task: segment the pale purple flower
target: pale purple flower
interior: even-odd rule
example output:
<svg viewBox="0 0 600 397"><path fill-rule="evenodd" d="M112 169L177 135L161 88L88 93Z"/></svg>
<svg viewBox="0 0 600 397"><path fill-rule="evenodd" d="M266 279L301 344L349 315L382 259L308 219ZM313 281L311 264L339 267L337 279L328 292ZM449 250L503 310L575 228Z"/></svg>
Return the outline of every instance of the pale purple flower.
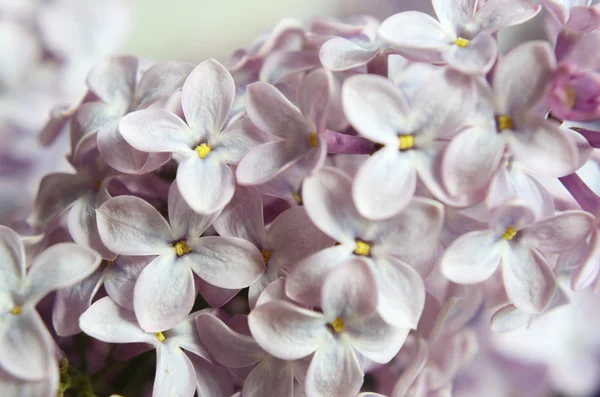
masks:
<svg viewBox="0 0 600 397"><path fill-rule="evenodd" d="M41 380L50 376L50 371L56 369L55 356L55 344L36 309L36 305L50 292L69 286L80 281L90 275L101 262L98 254L86 248L70 243L57 244L45 250L36 257L30 267L26 268L24 247L18 235L9 228L0 225L0 264L1 268L0 289L1 322L0 339L0 366L11 375L26 380Z"/></svg>
<svg viewBox="0 0 600 397"><path fill-rule="evenodd" d="M558 253L571 251L584 241L594 228L594 218L584 211L567 211L555 216L535 222L532 210L517 202L510 202L492 212L489 229L467 233L457 239L446 251L441 260L441 269L444 276L457 283L470 284L481 282L492 276L500 265L506 291L511 302L522 311L530 313L538 313L545 309L554 295L556 286L556 277L544 256L547 253Z"/></svg>
<svg viewBox="0 0 600 397"><path fill-rule="evenodd" d="M390 17L382 23L379 32L381 37L396 47L416 50L439 51L449 66L463 73L476 75L488 73L497 57L497 44L493 34L505 27L519 24L532 18L541 10L540 6L528 0L487 0L479 8L476 0L433 0L432 2L439 21L428 15L417 11L403 12Z"/></svg>
<svg viewBox="0 0 600 397"><path fill-rule="evenodd" d="M189 206L199 213L209 214L221 209L230 201L235 188L235 175L228 164L237 164L250 148L261 141L262 136L247 119L240 119L225 126L225 122L229 114L235 92L235 86L230 73L218 62L212 59L202 63L191 72L182 88L182 107L185 120L166 110L156 109L147 109L131 113L122 118L119 124L119 130L124 139L135 148L144 152L175 153L182 157L178 167L176 181L182 194Z"/></svg>
<svg viewBox="0 0 600 397"><path fill-rule="evenodd" d="M600 28L600 9L596 6L591 6L592 0L540 0L548 11L549 15L545 22L546 33L548 34L550 42L554 43L561 30L565 30L582 33L587 33L595 31Z"/></svg>
<svg viewBox="0 0 600 397"><path fill-rule="evenodd" d="M358 258L347 262L330 273L323 284L320 306L322 312L311 311L285 301L270 301L256 307L249 315L249 326L253 336L261 348L276 357L286 360L298 360L314 353L306 375L305 388L307 396L322 397L357 394L363 381L363 374L359 360L359 356L381 363L389 362L399 350L408 334L408 328L398 328L390 326L381 319L376 311L377 305L376 281L368 264L365 260Z"/></svg>
<svg viewBox="0 0 600 397"><path fill-rule="evenodd" d="M56 397L56 390L58 389L59 381L59 371L55 360L51 361L52 367L49 371L49 376L45 379L33 381L32 380L26 381L22 379L15 377L9 373L0 368L0 390L7 396L30 397Z"/></svg>
<svg viewBox="0 0 600 397"><path fill-rule="evenodd" d="M201 312L192 313L189 317L185 317L174 326L160 332L149 332L142 329L136 319L134 312L119 306L107 296L94 303L80 318L80 328L88 335L100 340L111 343L144 343L149 344L156 349L157 355L156 373L152 396L157 397L172 395L186 397L192 397L196 388L196 372L190 358L182 349L210 361L210 356L206 351L199 338L196 327L196 318Z"/></svg>
<svg viewBox="0 0 600 397"><path fill-rule="evenodd" d="M139 274L134 291L134 307L137 318L143 329L156 332L168 329L177 324L191 311L196 293L194 283L194 273L207 282L218 287L234 289L247 287L258 280L265 270L264 262L261 254L253 244L240 238L212 236L199 237L211 224L218 214L201 215L196 213L187 205L174 182L169 190L168 211L170 223L153 207L142 199L132 196L121 196L110 199L97 210L98 228L103 242L113 251L122 255L138 256L145 255L159 255Z"/></svg>
<svg viewBox="0 0 600 397"><path fill-rule="evenodd" d="M360 75L348 79L343 88L343 102L346 115L351 124L362 136L384 146L362 164L354 180L352 193L358 211L364 216L374 219L384 219L395 215L406 206L414 194L417 183L417 174L429 190L438 198L453 201L442 186L438 170L440 157L446 144L440 138L460 127L466 115L471 114L474 98L474 89L472 80L448 69L443 69L430 76L429 81L422 86L409 101L401 90L390 81L380 76Z"/></svg>

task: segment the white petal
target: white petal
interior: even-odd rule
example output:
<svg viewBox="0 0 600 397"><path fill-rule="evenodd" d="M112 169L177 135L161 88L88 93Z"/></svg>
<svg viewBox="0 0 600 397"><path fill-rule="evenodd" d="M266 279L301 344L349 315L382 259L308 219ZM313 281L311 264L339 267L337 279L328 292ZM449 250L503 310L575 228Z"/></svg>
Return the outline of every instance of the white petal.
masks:
<svg viewBox="0 0 600 397"><path fill-rule="evenodd" d="M159 345L157 349L157 357L156 372L153 390L153 397L163 396L192 397L196 388L196 374L193 366L190 360L182 350L178 346L167 341Z"/></svg>
<svg viewBox="0 0 600 397"><path fill-rule="evenodd" d="M487 231L475 231L463 235L456 240L448 247L441 260L441 270L444 276L454 282L464 284L471 284L480 282L489 278L496 270L500 262L500 251L497 242L498 238L493 232Z"/></svg>

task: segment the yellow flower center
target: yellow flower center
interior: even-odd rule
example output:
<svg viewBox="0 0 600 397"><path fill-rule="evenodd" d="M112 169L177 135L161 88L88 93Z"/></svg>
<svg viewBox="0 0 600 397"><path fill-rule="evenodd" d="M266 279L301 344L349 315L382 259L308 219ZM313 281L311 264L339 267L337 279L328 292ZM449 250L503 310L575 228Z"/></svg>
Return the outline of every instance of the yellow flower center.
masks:
<svg viewBox="0 0 600 397"><path fill-rule="evenodd" d="M268 264L268 262L272 254L272 251L262 250L261 251L263 258L265 264Z"/></svg>
<svg viewBox="0 0 600 397"><path fill-rule="evenodd" d="M497 117L497 128L498 132L502 132L504 130L509 129L513 129L514 126L512 117L507 115L502 115Z"/></svg>
<svg viewBox="0 0 600 397"><path fill-rule="evenodd" d="M166 339L163 333L161 332L156 332L155 335L157 339L161 342L162 342Z"/></svg>
<svg viewBox="0 0 600 397"><path fill-rule="evenodd" d="M188 245L186 241L187 240L182 240L178 242L174 245L174 246L177 256L180 257L187 254L191 252L192 250Z"/></svg>
<svg viewBox="0 0 600 397"><path fill-rule="evenodd" d="M370 253L371 245L365 242L360 240L356 240L356 246L354 251L353 252L354 254L362 256L368 256Z"/></svg>
<svg viewBox="0 0 600 397"><path fill-rule="evenodd" d="M334 331L338 332L338 333L343 331L345 327L345 326L344 322L342 318L338 316L335 320L331 323L330 324L334 330Z"/></svg>
<svg viewBox="0 0 600 397"><path fill-rule="evenodd" d="M458 37L455 42L456 45L462 48L466 48L468 46L470 41L467 39L460 37Z"/></svg>
<svg viewBox="0 0 600 397"><path fill-rule="evenodd" d="M503 235L503 237L504 239L509 241L513 239L517 234L517 231L513 226L509 226L508 228Z"/></svg>
<svg viewBox="0 0 600 397"><path fill-rule="evenodd" d="M300 194L299 193L295 193L294 192L293 197L297 204L301 205L302 203L302 198Z"/></svg>
<svg viewBox="0 0 600 397"><path fill-rule="evenodd" d="M318 143L317 134L316 132L312 132L309 137L309 142L310 146L314 148L318 147Z"/></svg>
<svg viewBox="0 0 600 397"><path fill-rule="evenodd" d="M575 107L577 100L577 94L576 90L571 87L567 87L566 92L566 103L571 110Z"/></svg>
<svg viewBox="0 0 600 397"><path fill-rule="evenodd" d="M407 150L413 148L415 145L415 141L414 136L410 135L401 135L397 138L399 138L399 149L402 150Z"/></svg>
<svg viewBox="0 0 600 397"><path fill-rule="evenodd" d="M22 310L21 306L16 306L12 309L11 314L12 314L16 316L21 314Z"/></svg>
<svg viewBox="0 0 600 397"><path fill-rule="evenodd" d="M211 151L211 148L206 143L202 143L202 144L196 147L195 150L200 158L203 159L208 156L208 155Z"/></svg>
<svg viewBox="0 0 600 397"><path fill-rule="evenodd" d="M114 266L115 263L114 260L107 260L107 262L106 260L107 266L111 267Z"/></svg>

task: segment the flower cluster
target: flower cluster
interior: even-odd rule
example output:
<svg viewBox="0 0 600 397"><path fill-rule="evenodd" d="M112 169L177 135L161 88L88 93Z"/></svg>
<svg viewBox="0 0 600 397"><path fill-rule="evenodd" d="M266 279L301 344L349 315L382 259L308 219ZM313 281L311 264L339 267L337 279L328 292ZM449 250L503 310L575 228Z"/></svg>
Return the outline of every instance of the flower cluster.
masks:
<svg viewBox="0 0 600 397"><path fill-rule="evenodd" d="M593 130L600 119L600 8L581 0L543 0L543 7L529 0L432 0L436 17L413 11L398 13L381 22L367 16L342 20L314 18L309 25L286 19L224 65L211 58L199 64L142 61L134 56L113 56L94 65L87 78L87 94L67 111L54 113L42 137L49 142L69 132L71 173L50 173L43 178L27 221L33 232L27 237L0 226L0 320L0 388L16 396L94 395L132 392L141 394L149 378L139 367L151 361L152 396L269 397L426 397L458 395L461 375L487 347L485 332L507 333L526 326L567 301L567 292L600 287L600 199L576 172L588 163L597 167L600 132ZM532 19L546 7L548 41L527 41L499 55L497 32ZM118 381L139 370L132 387ZM36 306L46 318L56 338L46 328ZM135 356L155 348L156 365L151 355Z"/></svg>

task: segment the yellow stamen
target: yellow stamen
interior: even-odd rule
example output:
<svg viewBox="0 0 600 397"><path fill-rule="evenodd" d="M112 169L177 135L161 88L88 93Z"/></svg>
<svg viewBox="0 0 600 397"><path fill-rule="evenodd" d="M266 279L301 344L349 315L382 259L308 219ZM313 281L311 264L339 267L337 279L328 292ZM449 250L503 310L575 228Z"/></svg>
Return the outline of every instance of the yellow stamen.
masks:
<svg viewBox="0 0 600 397"><path fill-rule="evenodd" d="M191 252L192 250L188 245L186 241L187 240L182 240L178 242L174 246L177 256L180 257L187 254Z"/></svg>
<svg viewBox="0 0 600 397"><path fill-rule="evenodd" d="M263 258L265 264L268 264L268 262L272 254L272 251L262 250L261 251Z"/></svg>
<svg viewBox="0 0 600 397"><path fill-rule="evenodd" d="M294 193L293 196L294 200L298 203L297 204L301 205L302 203L302 198L300 194L298 193Z"/></svg>
<svg viewBox="0 0 600 397"><path fill-rule="evenodd" d="M469 44L470 40L460 37L459 36L455 42L456 45L462 48L466 48Z"/></svg>
<svg viewBox="0 0 600 397"><path fill-rule="evenodd" d="M195 150L200 158L203 159L208 156L208 155L211 151L211 148L206 143L202 143L202 144L196 147Z"/></svg>
<svg viewBox="0 0 600 397"><path fill-rule="evenodd" d="M415 141L414 136L410 135L401 135L397 138L399 138L399 149L402 150L407 150L413 148L415 145Z"/></svg>
<svg viewBox="0 0 600 397"><path fill-rule="evenodd" d="M497 117L497 128L498 132L500 132L507 129L513 129L514 126L512 117L507 115L502 115Z"/></svg>
<svg viewBox="0 0 600 397"><path fill-rule="evenodd" d="M114 266L115 263L114 260L107 260L106 263L107 261L107 266L111 267Z"/></svg>
<svg viewBox="0 0 600 397"><path fill-rule="evenodd" d="M365 242L360 240L356 240L356 246L354 251L353 252L354 254L362 256L368 256L370 253L371 245Z"/></svg>
<svg viewBox="0 0 600 397"><path fill-rule="evenodd" d="M344 322L342 318L338 316L335 320L331 323L330 324L335 331L339 333L340 332L344 330L345 326Z"/></svg>
<svg viewBox="0 0 600 397"><path fill-rule="evenodd" d="M16 316L21 314L22 310L21 306L16 306L12 309L11 313Z"/></svg>
<svg viewBox="0 0 600 397"><path fill-rule="evenodd" d="M575 107L577 100L577 94L576 90L571 87L567 87L566 90L566 103L571 110Z"/></svg>
<svg viewBox="0 0 600 397"><path fill-rule="evenodd" d="M157 339L161 342L162 342L166 339L162 332L156 332L155 335Z"/></svg>
<svg viewBox="0 0 600 397"><path fill-rule="evenodd" d="M316 132L312 132L309 137L309 142L310 146L314 148L318 147L318 143L317 134Z"/></svg>
<svg viewBox="0 0 600 397"><path fill-rule="evenodd" d="M503 235L503 238L509 241L513 239L517 234L517 231L513 226L509 226L508 228Z"/></svg>

